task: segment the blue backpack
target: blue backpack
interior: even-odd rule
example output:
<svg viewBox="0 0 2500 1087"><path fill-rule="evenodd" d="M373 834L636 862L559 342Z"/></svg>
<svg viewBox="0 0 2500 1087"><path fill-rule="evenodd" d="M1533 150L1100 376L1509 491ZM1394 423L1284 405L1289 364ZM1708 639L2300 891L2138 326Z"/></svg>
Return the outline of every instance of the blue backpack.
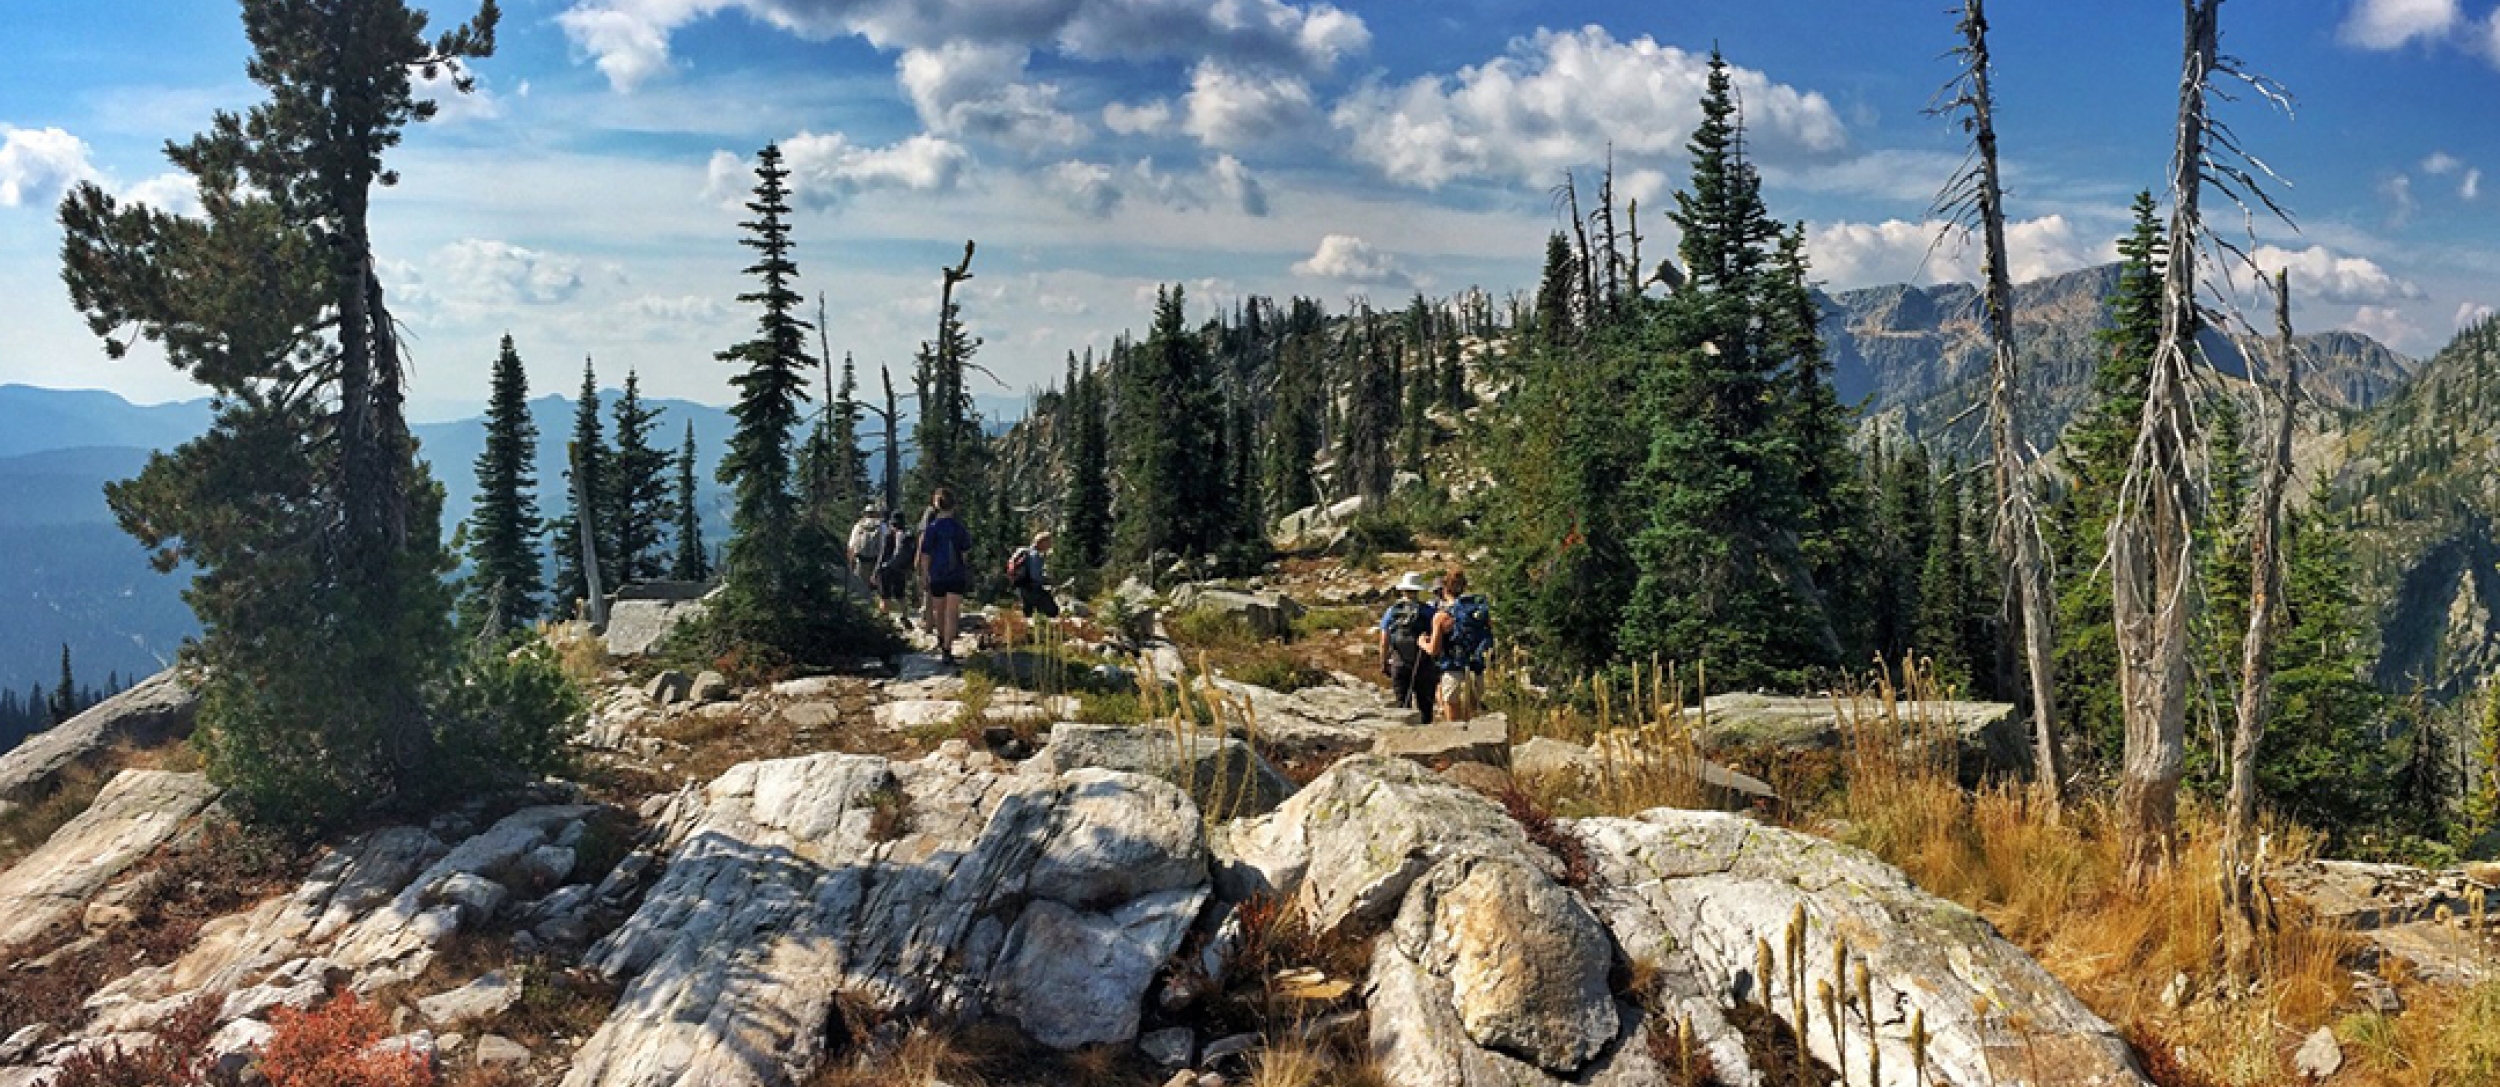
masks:
<svg viewBox="0 0 2500 1087"><path fill-rule="evenodd" d="M1486 669L1488 656L1493 644L1489 605L1481 595L1466 594L1448 608L1454 619L1450 649L1444 656L1443 667L1463 666L1471 671L1481 673Z"/></svg>
<svg viewBox="0 0 2500 1087"><path fill-rule="evenodd" d="M949 518L930 523L924 534L929 556L929 576L932 581L945 582L960 580L964 572L963 556L958 545L959 526L954 532L944 531L942 526L959 524Z"/></svg>

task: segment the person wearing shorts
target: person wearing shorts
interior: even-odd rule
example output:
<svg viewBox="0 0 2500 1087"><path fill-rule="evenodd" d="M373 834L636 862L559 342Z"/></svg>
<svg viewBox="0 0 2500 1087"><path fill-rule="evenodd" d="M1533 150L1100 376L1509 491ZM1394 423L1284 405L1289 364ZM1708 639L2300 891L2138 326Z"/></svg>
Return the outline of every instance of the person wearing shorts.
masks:
<svg viewBox="0 0 2500 1087"><path fill-rule="evenodd" d="M933 494L929 517L919 539L917 561L928 594L931 625L938 641L940 661L947 664L954 664L953 648L960 617L962 597L969 587L971 536L955 515L955 504L949 488L938 487Z"/></svg>

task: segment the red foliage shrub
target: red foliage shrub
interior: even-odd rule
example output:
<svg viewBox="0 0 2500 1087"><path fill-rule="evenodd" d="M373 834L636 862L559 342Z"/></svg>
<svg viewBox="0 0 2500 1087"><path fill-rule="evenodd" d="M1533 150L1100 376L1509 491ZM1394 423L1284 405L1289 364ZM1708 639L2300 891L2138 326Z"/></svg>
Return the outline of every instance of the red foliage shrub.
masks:
<svg viewBox="0 0 2500 1087"><path fill-rule="evenodd" d="M360 1001L350 992L340 992L328 1003L313 1011L277 1010L270 1021L276 1032L261 1052L258 1067L272 1087L432 1087L437 1077L424 1057L414 1053L375 1053L372 1048L388 1031L380 1009Z"/></svg>
<svg viewBox="0 0 2500 1087"><path fill-rule="evenodd" d="M211 1068L205 1045L215 1030L223 1001L206 995L187 1002L154 1027L155 1041L145 1046L127 1049L117 1045L80 1051L63 1061L52 1087L208 1087Z"/></svg>

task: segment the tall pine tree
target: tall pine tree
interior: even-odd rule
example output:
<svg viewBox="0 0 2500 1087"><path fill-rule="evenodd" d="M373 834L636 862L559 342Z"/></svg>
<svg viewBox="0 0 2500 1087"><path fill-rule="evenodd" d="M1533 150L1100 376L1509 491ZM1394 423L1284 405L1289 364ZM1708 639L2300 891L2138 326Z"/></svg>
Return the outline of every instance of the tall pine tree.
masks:
<svg viewBox="0 0 2500 1087"><path fill-rule="evenodd" d="M244 0L241 14L254 52L246 71L267 96L242 114L220 113L202 135L167 146L170 159L197 183L201 213L188 218L117 200L96 184L80 184L62 202L64 275L73 301L116 356L134 334L160 344L169 363L215 392L219 411L209 433L152 459L139 478L107 489L115 514L169 572L184 561L199 571L187 596L204 630L193 657L209 677L197 738L229 807L245 815L321 825L423 781L442 750L432 698L450 666L452 641L438 490L416 460L404 412L405 376L397 331L377 269L370 215L374 189L396 182L382 156L438 107L414 93L413 76L451 71L455 88L469 85L463 61L492 53L497 12L490 1L470 20L429 39L426 16L398 0Z"/></svg>
<svg viewBox="0 0 2500 1087"><path fill-rule="evenodd" d="M1062 537L1065 551L1079 569L1096 569L1108 559L1112 534L1110 454L1104 400L1105 374L1090 365L1075 369L1072 355L1070 386L1072 429L1065 468L1068 479Z"/></svg>
<svg viewBox="0 0 2500 1087"><path fill-rule="evenodd" d="M610 585L659 579L667 574L671 557L666 550L666 532L677 516L669 472L672 458L666 449L654 446L650 438L659 421L659 410L646 405L639 392L638 376L630 369L622 393L613 408L614 448L604 468L602 485L606 508L599 527L607 542L605 550L615 569L602 572Z"/></svg>
<svg viewBox="0 0 2500 1087"><path fill-rule="evenodd" d="M599 413L600 402L593 362L586 355L567 459L565 513L554 521L556 573L555 589L559 596L559 612L572 612L572 602L587 602L592 592L584 560L584 536L580 506L586 495L591 519L590 545L602 573L603 587L615 585L613 536L603 521L612 511L607 466L609 457Z"/></svg>
<svg viewBox="0 0 2500 1087"><path fill-rule="evenodd" d="M703 541L697 483L697 453L692 421L687 421L682 444L676 463L676 475L674 551L669 576L679 581L703 581L711 576L709 556Z"/></svg>
<svg viewBox="0 0 2500 1087"><path fill-rule="evenodd" d="M471 573L460 611L466 626L489 633L522 627L543 615L543 557L539 548L540 516L534 491L537 430L529 412L526 371L509 334L504 335L492 371L490 398L485 417L485 445L475 462L478 494L467 531Z"/></svg>

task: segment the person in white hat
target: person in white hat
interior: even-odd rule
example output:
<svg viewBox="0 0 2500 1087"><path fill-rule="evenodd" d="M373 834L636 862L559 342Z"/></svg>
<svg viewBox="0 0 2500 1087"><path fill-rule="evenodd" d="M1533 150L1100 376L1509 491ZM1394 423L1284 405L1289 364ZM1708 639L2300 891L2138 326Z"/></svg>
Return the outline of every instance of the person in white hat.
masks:
<svg viewBox="0 0 2500 1087"><path fill-rule="evenodd" d="M1384 673L1391 680L1394 704L1414 707L1423 723L1431 723L1440 673L1432 654L1435 607L1420 596L1431 588L1418 573L1409 571L1392 587L1400 596L1384 613L1378 630Z"/></svg>

